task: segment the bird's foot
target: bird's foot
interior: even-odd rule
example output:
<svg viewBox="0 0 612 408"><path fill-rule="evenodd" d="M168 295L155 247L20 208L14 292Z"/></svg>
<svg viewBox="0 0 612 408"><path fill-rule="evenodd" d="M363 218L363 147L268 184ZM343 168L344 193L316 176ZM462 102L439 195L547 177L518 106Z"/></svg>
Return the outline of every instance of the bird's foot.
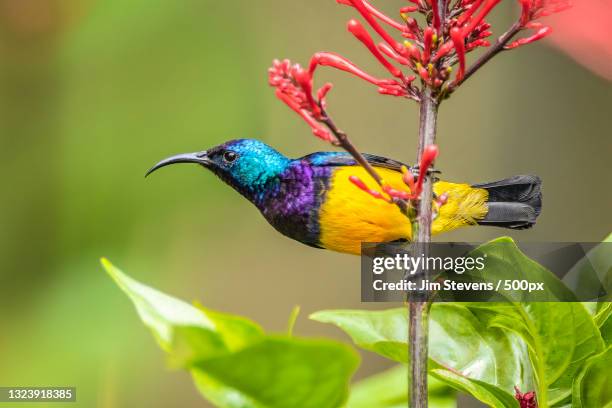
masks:
<svg viewBox="0 0 612 408"><path fill-rule="evenodd" d="M442 172L434 168L429 168L427 171L426 175L431 178L434 183L440 180L440 178L436 176L442 173ZM410 167L410 171L413 175L415 180L415 182L418 177L420 172L419 165L415 165L415 166Z"/></svg>

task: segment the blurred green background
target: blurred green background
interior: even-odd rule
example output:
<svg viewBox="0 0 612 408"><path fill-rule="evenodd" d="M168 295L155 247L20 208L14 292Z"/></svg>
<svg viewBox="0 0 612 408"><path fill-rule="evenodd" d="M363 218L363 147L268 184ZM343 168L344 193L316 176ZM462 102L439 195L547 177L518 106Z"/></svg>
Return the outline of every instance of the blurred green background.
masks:
<svg viewBox="0 0 612 408"><path fill-rule="evenodd" d="M330 0L292 1L265 0L224 2L204 0L0 0L0 176L3 188L0 205L0 386L73 385L78 388L76 407L134 407L205 406L186 373L168 371L164 357L138 319L131 304L104 273L97 260L104 255L134 277L175 296L253 318L272 330L282 331L292 306L303 305L296 329L298 334L344 338L336 329L306 320L308 313L325 308L389 307L359 304L359 258L309 248L279 236L247 202L209 174L193 166L176 166L145 180L142 175L155 162L171 154L200 150L235 137L258 137L293 157L328 148L268 90L266 70L274 57L287 57L305 64L315 50L338 51L374 73L384 75L365 50L345 31L345 23L355 12ZM544 211L535 229L508 233L516 239L534 241L598 241L610 232L611 86L542 42L498 57L441 107L439 133L440 157L437 166L449 181L483 182L521 173L538 173L544 180ZM362 150L413 162L416 148L417 106L411 102L378 95L370 85L323 68L318 78L336 83L328 102L337 122ZM509 232L503 230L477 228L457 231L437 239L467 241L486 240ZM365 354L359 378L387 366L381 358ZM513 1L502 4L493 20L505 27L510 21ZM391 0L384 5L391 11L404 3Z"/></svg>

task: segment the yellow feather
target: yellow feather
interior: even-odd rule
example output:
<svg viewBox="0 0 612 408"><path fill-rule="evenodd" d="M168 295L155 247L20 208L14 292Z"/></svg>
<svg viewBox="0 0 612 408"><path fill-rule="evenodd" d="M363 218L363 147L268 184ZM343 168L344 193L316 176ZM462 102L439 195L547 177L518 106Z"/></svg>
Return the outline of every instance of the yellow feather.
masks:
<svg viewBox="0 0 612 408"><path fill-rule="evenodd" d="M372 197L359 189L349 181L349 176L358 176L370 189L381 190L362 167L356 166L339 167L331 177L330 186L324 201L319 210L320 242L325 248L340 252L359 254L362 242L387 242L402 239L410 240L412 235L411 221L395 205ZM438 233L451 230L466 225L471 225L486 215L487 209L486 204L487 194L486 190L473 188L466 184L457 184L445 182L439 182L434 185L434 191L439 195L445 193L449 196L447 203L441 207L432 225L432 233ZM400 172L384 168L377 168L379 175L393 188L407 190Z"/></svg>

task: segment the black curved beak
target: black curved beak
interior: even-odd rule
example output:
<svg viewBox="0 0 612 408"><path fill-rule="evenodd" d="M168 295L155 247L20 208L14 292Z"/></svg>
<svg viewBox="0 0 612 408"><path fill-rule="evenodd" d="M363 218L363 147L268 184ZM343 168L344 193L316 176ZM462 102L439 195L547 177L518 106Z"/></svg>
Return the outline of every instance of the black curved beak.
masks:
<svg viewBox="0 0 612 408"><path fill-rule="evenodd" d="M146 177L150 174L158 169L172 164L181 163L196 163L201 165L207 167L211 164L211 162L207 155L207 151L201 151L203 152L181 154L175 155L167 158L161 161L148 170L144 177Z"/></svg>

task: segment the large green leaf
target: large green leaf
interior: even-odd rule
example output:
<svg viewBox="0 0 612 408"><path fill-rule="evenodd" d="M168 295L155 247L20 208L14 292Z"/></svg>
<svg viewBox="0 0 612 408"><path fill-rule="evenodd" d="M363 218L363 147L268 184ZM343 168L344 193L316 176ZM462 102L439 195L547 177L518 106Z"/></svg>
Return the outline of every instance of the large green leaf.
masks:
<svg viewBox="0 0 612 408"><path fill-rule="evenodd" d="M366 378L352 385L350 397L346 407L349 408L403 408L407 406L408 402L408 395L406 391L407 385L407 376L408 374L406 365L400 365ZM429 408L456 408L456 396L454 391L448 386L435 378L430 376L428 380Z"/></svg>
<svg viewBox="0 0 612 408"><path fill-rule="evenodd" d="M173 363L190 371L200 392L215 405L224 408L337 408L344 404L348 396L349 381L359 362L357 354L349 346L330 340L305 339L288 336L267 335L256 323L242 317L213 311L200 306L193 306L139 283L121 272L104 258L102 264L112 278L133 302L143 322L150 328L161 347L168 353Z"/></svg>
<svg viewBox="0 0 612 408"><path fill-rule="evenodd" d="M372 351L392 360L405 363L408 361L408 351L406 346L407 336L407 326L406 309L394 309L379 311L353 310L333 310L316 312L310 315L311 319L321 322L334 324L346 332L357 345L367 350Z"/></svg>
<svg viewBox="0 0 612 408"><path fill-rule="evenodd" d="M476 398L494 407L518 406L510 393L515 384L530 384L530 370L526 349L515 334L499 329L489 329L477 320L467 308L458 304L435 304L431 310L430 333L430 355L434 368L431 373L441 380L458 389L470 393ZM348 333L358 346L397 361L407 362L407 327L406 310L402 308L379 311L342 310L317 312L311 315L311 319L336 325Z"/></svg>
<svg viewBox="0 0 612 408"><path fill-rule="evenodd" d="M470 252L468 256L472 258L485 257L484 268L480 270L475 269L469 274L453 274L453 279L457 281L464 279L492 282L496 288L499 281L514 280L542 283L545 289L533 292L518 290L506 290L502 284L496 293L502 300L515 302L530 301L542 301L575 300L575 296L572 292L557 276L541 265L527 256L520 250L512 239L508 237L501 237L482 245Z"/></svg>
<svg viewBox="0 0 612 408"><path fill-rule="evenodd" d="M535 376L539 403L543 407L554 404L565 399L571 393L572 381L577 372L588 357L601 351L604 345L600 334L592 318L582 304L578 303L486 303L472 304L468 306L478 319L491 328L501 328L508 332L513 332L520 336L528 347L530 359ZM521 389L534 389L521 384Z"/></svg>
<svg viewBox="0 0 612 408"><path fill-rule="evenodd" d="M592 315L582 303L539 302L525 303L518 302L437 304L431 307L430 342L431 374L454 387L469 393L493 407L517 406L512 395L514 385L525 391L536 390L541 408L564 403L570 397L574 378L589 357L603 350L604 342ZM348 333L357 345L396 361L407 362L407 322L404 308L381 311L360 311L346 310L318 312L311 316L315 320L334 324ZM520 278L535 282L546 282L547 291L544 295L545 299L567 298L567 288L550 272L521 253L511 240L503 238L493 241L476 249L477 255L487 255L486 267L482 272L482 278L489 280L510 278L519 266ZM593 312L607 333L608 313L606 307L598 305ZM520 294L509 292L503 295L509 299L521 298Z"/></svg>
<svg viewBox="0 0 612 408"><path fill-rule="evenodd" d="M227 351L214 321L203 312L187 303L167 295L138 282L123 273L106 259L101 259L102 265L115 282L128 296L133 302L142 321L149 328L160 345L166 352L171 352L174 339L174 332L178 327L189 328L201 331L202 335L200 339L207 341L206 348L202 347L200 351L213 354ZM254 331L261 332L254 323L244 321L246 325L252 325Z"/></svg>
<svg viewBox="0 0 612 408"><path fill-rule="evenodd" d="M572 397L572 408L608 408L612 407L612 347L608 347L605 351L588 359L580 373L574 381Z"/></svg>
<svg viewBox="0 0 612 408"><path fill-rule="evenodd" d="M211 378L254 399L264 407L296 407L303 408L336 407L342 406L347 396L349 375L356 369L356 358L347 346L327 340L308 340L269 336L262 341L238 352L199 362L193 365L194 370L204 372Z"/></svg>

